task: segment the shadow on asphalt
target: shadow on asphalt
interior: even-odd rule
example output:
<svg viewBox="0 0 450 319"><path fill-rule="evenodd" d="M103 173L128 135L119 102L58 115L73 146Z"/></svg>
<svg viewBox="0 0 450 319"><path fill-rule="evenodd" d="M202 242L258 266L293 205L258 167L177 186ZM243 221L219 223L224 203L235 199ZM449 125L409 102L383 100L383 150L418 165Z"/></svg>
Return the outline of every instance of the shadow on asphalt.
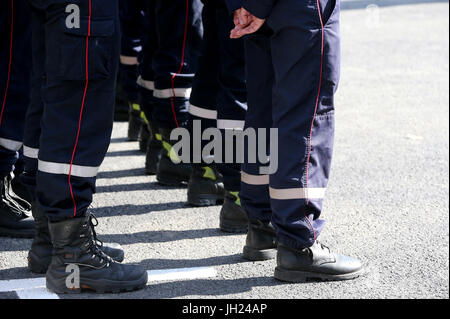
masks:
<svg viewBox="0 0 450 319"><path fill-rule="evenodd" d="M248 261L243 259L241 253L227 256L218 256L210 257L202 259L189 260L183 259L152 259L144 260L138 264L142 265L145 269L152 270L177 269L185 268L210 267L226 265L231 265L244 263L248 263Z"/></svg>
<svg viewBox="0 0 450 319"><path fill-rule="evenodd" d="M352 1L341 1L341 10L347 10L364 9L368 7L366 6L372 5L376 5L380 7L384 7L404 5L418 4L435 3L448 3L448 0L356 0Z"/></svg>
<svg viewBox="0 0 450 319"><path fill-rule="evenodd" d="M121 205L108 207L92 208L89 210L93 213L98 217L124 216L131 215L138 215L145 214L153 212L162 211L166 211L178 209L185 209L192 208L184 202L178 201L180 202L160 203L155 204L135 205Z"/></svg>
<svg viewBox="0 0 450 319"><path fill-rule="evenodd" d="M140 243L162 243L190 239L195 239L211 237L220 237L237 236L241 234L223 233L217 228L210 228L208 229L186 230L180 231L168 230L148 231L126 234L99 234L99 239L105 242L115 242L124 245L128 245Z"/></svg>
<svg viewBox="0 0 450 319"><path fill-rule="evenodd" d="M181 189L186 188L187 184L186 185L174 186L175 187L169 186L165 186L157 182L150 182L146 183L126 184L111 185L105 186L98 186L96 189L98 193L109 193L120 192L139 191L158 190Z"/></svg>
<svg viewBox="0 0 450 319"><path fill-rule="evenodd" d="M16 268L12 268L0 270L0 280L7 280L26 279L43 277L46 275L40 274L42 275L37 275L30 272L30 270L26 267L14 267Z"/></svg>
<svg viewBox="0 0 450 319"><path fill-rule="evenodd" d="M135 177L146 176L144 168L138 168L134 169L129 169L123 170L111 171L99 172L97 176L97 179L110 179L128 177Z"/></svg>
<svg viewBox="0 0 450 319"><path fill-rule="evenodd" d="M111 141L109 142L114 143L118 143L131 142L127 139L129 138L123 137L119 137L121 138L111 138Z"/></svg>
<svg viewBox="0 0 450 319"><path fill-rule="evenodd" d="M145 155L144 153L138 150L122 150L120 151L112 151L107 153L106 156L107 157L112 157L129 156L141 156Z"/></svg>

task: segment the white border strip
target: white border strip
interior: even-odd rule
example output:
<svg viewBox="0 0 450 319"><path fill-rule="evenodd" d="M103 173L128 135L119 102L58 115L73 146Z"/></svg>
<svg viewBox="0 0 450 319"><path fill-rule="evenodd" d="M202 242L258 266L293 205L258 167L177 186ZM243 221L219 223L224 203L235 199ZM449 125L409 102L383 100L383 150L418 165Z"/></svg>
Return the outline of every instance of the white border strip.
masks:
<svg viewBox="0 0 450 319"><path fill-rule="evenodd" d="M0 292L16 292L16 293L20 299L59 299L59 296L46 289L46 279L42 276L41 278L21 279L0 281ZM148 281L147 285L152 282L163 281L190 280L217 277L217 272L214 267L195 267L193 268L165 269L157 270L151 270L147 271L148 275Z"/></svg>
<svg viewBox="0 0 450 319"><path fill-rule="evenodd" d="M269 185L269 179L270 181L269 175L253 175L243 172L241 172L241 181L246 184L251 185Z"/></svg>
<svg viewBox="0 0 450 319"><path fill-rule="evenodd" d="M0 281L0 292L11 292L15 291L16 292L21 290L30 289L34 289L45 288L46 286L46 282L45 278L33 278L31 279L22 279L10 280Z"/></svg>
<svg viewBox="0 0 450 319"><path fill-rule="evenodd" d="M145 80L141 77L143 76L139 76L137 80L137 84L142 87L148 90L153 91L155 89L155 85L154 81L151 81Z"/></svg>
<svg viewBox="0 0 450 319"><path fill-rule="evenodd" d="M245 125L245 121L239 120L234 120L218 119L217 122L217 127L218 129L233 130L243 130Z"/></svg>
<svg viewBox="0 0 450 319"><path fill-rule="evenodd" d="M270 188L270 197L273 199L281 200L304 199L323 199L325 196L326 188L300 188L282 189L278 189Z"/></svg>
<svg viewBox="0 0 450 319"><path fill-rule="evenodd" d="M0 146L1 146L11 151L19 151L23 144L22 143L22 142L12 140L4 138L0 138Z"/></svg>
<svg viewBox="0 0 450 319"><path fill-rule="evenodd" d="M39 160L38 165L38 169L39 171L52 174L69 175L70 169L70 164L56 163ZM96 177L99 169L99 167L81 166L76 165L72 165L71 175L74 176L81 177L85 178Z"/></svg>
<svg viewBox="0 0 450 319"><path fill-rule="evenodd" d="M45 299L60 299L58 295L49 291L48 289L44 288L35 288L31 289L28 289L24 290L16 291L16 293L20 299L36 299L40 300Z"/></svg>
<svg viewBox="0 0 450 319"><path fill-rule="evenodd" d="M196 268L169 269L148 271L148 282L157 281L163 281L196 279L209 278L217 276L217 271L212 267L198 267Z"/></svg>
<svg viewBox="0 0 450 319"><path fill-rule="evenodd" d="M126 65L138 65L138 61L137 57L127 56L120 55L120 60L121 64Z"/></svg>
<svg viewBox="0 0 450 319"><path fill-rule="evenodd" d="M153 94L155 98L164 99L172 98L174 97L187 98L187 100L190 96L192 91L192 88L176 88L174 89L154 89L154 90Z"/></svg>
<svg viewBox="0 0 450 319"><path fill-rule="evenodd" d="M32 159L38 159L39 149L32 148L25 145L23 147L23 152L24 156L25 156Z"/></svg>
<svg viewBox="0 0 450 319"><path fill-rule="evenodd" d="M202 118L216 120L217 118L217 111L199 107L191 104L189 104L189 113L192 115Z"/></svg>

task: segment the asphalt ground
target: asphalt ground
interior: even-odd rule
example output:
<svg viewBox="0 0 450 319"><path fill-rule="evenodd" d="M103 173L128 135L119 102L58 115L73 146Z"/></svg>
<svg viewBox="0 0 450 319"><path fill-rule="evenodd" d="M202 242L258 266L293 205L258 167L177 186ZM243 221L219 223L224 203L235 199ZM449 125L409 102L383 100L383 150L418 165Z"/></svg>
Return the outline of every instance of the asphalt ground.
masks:
<svg viewBox="0 0 450 319"><path fill-rule="evenodd" d="M144 290L117 295L84 294L59 298L284 298L449 298L449 8L448 1L393 0L381 1L347 1L343 2L342 21L343 48L341 85L336 99L337 111L337 125L334 164L323 215L328 223L320 239L335 250L359 257L364 263L367 274L362 278L347 282L287 284L276 281L273 277L275 261L246 262L241 255L246 235L229 235L218 231L220 207L192 208L186 205L186 189L163 187L156 183L155 178L144 175L144 156L137 149L137 143L126 141L127 123L116 123L109 152L102 166L92 210L99 219L98 233L104 241L121 243L126 252L126 263L139 263L149 270L183 269L208 272L199 276L155 277ZM6 287L6 280L38 278L27 271L26 258L31 240L0 238L0 298L14 298L28 295L18 292L16 281L10 282L11 292ZM370 3L379 6L366 9Z"/></svg>

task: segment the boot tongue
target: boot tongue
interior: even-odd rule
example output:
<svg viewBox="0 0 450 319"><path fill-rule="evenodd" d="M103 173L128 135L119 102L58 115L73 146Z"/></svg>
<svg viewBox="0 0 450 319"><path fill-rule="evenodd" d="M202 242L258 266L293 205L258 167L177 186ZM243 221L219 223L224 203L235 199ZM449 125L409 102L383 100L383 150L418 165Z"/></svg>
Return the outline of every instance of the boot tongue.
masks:
<svg viewBox="0 0 450 319"><path fill-rule="evenodd" d="M328 247L323 245L317 241L316 241L313 246L312 245L309 249L312 255L313 260L320 263L327 262L331 262L335 261L334 255L333 255Z"/></svg>

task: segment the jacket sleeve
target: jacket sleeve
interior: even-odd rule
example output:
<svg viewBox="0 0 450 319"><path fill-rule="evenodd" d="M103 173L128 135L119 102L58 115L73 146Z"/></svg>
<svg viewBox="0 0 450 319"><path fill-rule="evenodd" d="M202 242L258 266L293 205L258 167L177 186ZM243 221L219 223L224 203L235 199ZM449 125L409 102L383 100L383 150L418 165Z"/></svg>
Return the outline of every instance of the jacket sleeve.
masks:
<svg viewBox="0 0 450 319"><path fill-rule="evenodd" d="M265 19L266 18L270 15L271 11L277 0L242 0L243 2L243 7L248 11L257 17L261 19Z"/></svg>
<svg viewBox="0 0 450 319"><path fill-rule="evenodd" d="M242 8L243 5L242 0L225 0L225 2L227 6L228 10L232 15L235 10Z"/></svg>

